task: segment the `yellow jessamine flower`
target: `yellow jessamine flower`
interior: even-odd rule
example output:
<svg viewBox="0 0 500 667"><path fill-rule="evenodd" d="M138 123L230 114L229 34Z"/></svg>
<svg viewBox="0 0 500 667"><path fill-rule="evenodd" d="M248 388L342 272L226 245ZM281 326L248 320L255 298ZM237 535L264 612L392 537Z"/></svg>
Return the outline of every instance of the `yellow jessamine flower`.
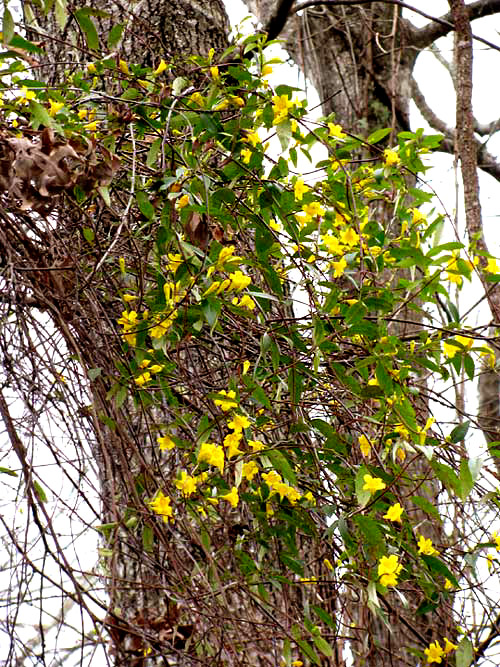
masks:
<svg viewBox="0 0 500 667"><path fill-rule="evenodd" d="M241 432L244 429L250 427L250 421L247 417L243 415L235 414L230 422L228 422L228 427L232 429L237 432Z"/></svg>
<svg viewBox="0 0 500 667"><path fill-rule="evenodd" d="M261 140L257 132L253 131L252 132L248 132L246 136L243 139L244 142L249 143L255 148L257 144L261 143Z"/></svg>
<svg viewBox="0 0 500 667"><path fill-rule="evenodd" d="M455 650L459 647L453 643L445 637L443 638L444 644L444 654L446 655Z"/></svg>
<svg viewBox="0 0 500 667"><path fill-rule="evenodd" d="M49 114L52 118L53 117L64 107L64 102L58 102L51 99L49 99Z"/></svg>
<svg viewBox="0 0 500 667"><path fill-rule="evenodd" d="M242 159L244 164L249 164L250 160L252 156L252 152L251 150L247 148L242 148L241 153Z"/></svg>
<svg viewBox="0 0 500 667"><path fill-rule="evenodd" d="M319 201L314 201L303 205L302 209L305 214L305 218L306 222L317 216L322 216L325 214L325 210Z"/></svg>
<svg viewBox="0 0 500 667"><path fill-rule="evenodd" d="M397 555L393 555L387 556L382 556L378 565L378 576L381 584L388 587L397 585L397 578L402 569L402 565L399 563Z"/></svg>
<svg viewBox="0 0 500 667"><path fill-rule="evenodd" d="M363 491L368 491L372 494L377 492L377 491L385 489L386 485L381 478L374 477L369 474L365 474L363 477L365 483L362 488Z"/></svg>
<svg viewBox="0 0 500 667"><path fill-rule="evenodd" d="M342 253L344 249L338 238L329 231L328 230L327 234L320 236L322 242L326 247L328 251L332 254L337 255Z"/></svg>
<svg viewBox="0 0 500 667"><path fill-rule="evenodd" d="M360 238L356 231L351 227L346 228L348 229L343 230L340 234L340 241L344 244L352 247L359 244L359 240Z"/></svg>
<svg viewBox="0 0 500 667"><path fill-rule="evenodd" d="M338 261L334 261L331 263L332 267L334 270L334 276L332 277L336 278L341 277L344 273L346 266L347 268L347 263L344 257L343 257Z"/></svg>
<svg viewBox="0 0 500 667"><path fill-rule="evenodd" d="M493 540L496 544L496 551L499 552L500 552L500 535L498 535L497 531L494 531L491 536L492 542Z"/></svg>
<svg viewBox="0 0 500 667"><path fill-rule="evenodd" d="M236 431L225 436L223 443L227 450L227 458L230 459L235 456L239 455L244 453L238 448L242 438L242 431Z"/></svg>
<svg viewBox="0 0 500 667"><path fill-rule="evenodd" d="M371 448L371 443L369 439L364 435L360 435L362 436L359 436L358 441L362 455L366 457L370 456Z"/></svg>
<svg viewBox="0 0 500 667"><path fill-rule="evenodd" d="M385 149L384 152L384 159L385 165L389 167L394 166L400 163L400 158L397 152L391 149Z"/></svg>
<svg viewBox="0 0 500 667"><path fill-rule="evenodd" d="M232 304L239 307L249 309L247 310L252 310L254 309L256 305L252 298L251 297L247 295L243 295L239 301L237 297L236 297L232 300Z"/></svg>
<svg viewBox="0 0 500 667"><path fill-rule="evenodd" d="M246 360L244 360L242 366L242 375L246 375L250 367L250 361Z"/></svg>
<svg viewBox="0 0 500 667"><path fill-rule="evenodd" d="M174 274L175 274L178 268L183 262L183 258L181 254L179 253L174 253L176 254L169 253L168 256L168 267L170 271Z"/></svg>
<svg viewBox="0 0 500 667"><path fill-rule="evenodd" d="M433 547L431 538L426 538L420 534L418 541L418 552L424 555L428 555L430 556L439 554L439 552Z"/></svg>
<svg viewBox="0 0 500 667"><path fill-rule="evenodd" d="M273 104L272 109L274 114L273 125L277 125L288 117L288 110L294 106L292 101L288 97L288 95L284 94L280 96L273 96L272 99Z"/></svg>
<svg viewBox="0 0 500 667"><path fill-rule="evenodd" d="M97 69L94 63L88 63L86 66L87 72L91 74L95 74L97 71Z"/></svg>
<svg viewBox="0 0 500 667"><path fill-rule="evenodd" d="M309 191L311 189L304 182L302 178L298 178L300 179L297 179L294 185L294 195L296 200L301 202L303 198L303 194Z"/></svg>
<svg viewBox="0 0 500 667"><path fill-rule="evenodd" d="M135 383L140 387L142 387L146 384L152 380L151 373L147 371L135 378Z"/></svg>
<svg viewBox="0 0 500 667"><path fill-rule="evenodd" d="M231 409L237 407L238 403L234 400L236 397L236 393L234 390L230 390L227 392L224 390L222 390L217 393L227 398L219 399L214 399L215 405L221 407L222 411L226 412Z"/></svg>
<svg viewBox="0 0 500 667"><path fill-rule="evenodd" d="M342 130L342 129L341 125L336 124L329 122L328 125L329 132L329 136L338 139L342 139L346 137L346 135Z"/></svg>
<svg viewBox="0 0 500 667"><path fill-rule="evenodd" d="M173 440L169 435L164 435L166 436L158 436L157 438L157 442L161 451L170 450L174 449L176 445L176 444Z"/></svg>
<svg viewBox="0 0 500 667"><path fill-rule="evenodd" d="M220 498L230 503L233 508L236 508L239 502L239 498L238 491L236 487L232 487L231 491L229 493L221 495Z"/></svg>
<svg viewBox="0 0 500 667"><path fill-rule="evenodd" d="M266 447L266 445L260 441L254 440L248 440L248 444L254 453L264 450Z"/></svg>
<svg viewBox="0 0 500 667"><path fill-rule="evenodd" d="M176 202L176 207L177 209L181 209L188 205L189 203L189 195L185 194L178 198Z"/></svg>
<svg viewBox="0 0 500 667"><path fill-rule="evenodd" d="M259 469L258 465L254 461L244 462L242 469L242 476L250 482L251 482L253 478L257 473Z"/></svg>
<svg viewBox="0 0 500 667"><path fill-rule="evenodd" d="M159 65L157 67L154 71L154 75L156 76L160 74L166 70L167 68L167 64L164 60L163 57L160 61Z"/></svg>
<svg viewBox="0 0 500 667"><path fill-rule="evenodd" d="M211 443L202 443L197 459L198 463L205 462L219 469L221 474L223 473L224 463L224 452L222 447Z"/></svg>
<svg viewBox="0 0 500 667"><path fill-rule="evenodd" d="M169 519L173 521L173 509L171 506L171 499L163 494L162 491L159 491L155 499L149 503L152 510L157 514L163 517L164 522L168 523Z"/></svg>
<svg viewBox="0 0 500 667"><path fill-rule="evenodd" d="M500 268L498 267L497 262L495 258L488 258L487 265L485 268L486 271L493 274L497 274L500 272Z"/></svg>
<svg viewBox="0 0 500 667"><path fill-rule="evenodd" d="M432 663L434 662L439 664L442 662L442 658L445 653L437 640L435 642L431 642L428 649L424 649L424 652L427 657L427 662Z"/></svg>
<svg viewBox="0 0 500 667"><path fill-rule="evenodd" d="M401 503L396 503L388 508L387 513L382 517L392 522L397 522L401 523L401 516L404 511L400 504Z"/></svg>
<svg viewBox="0 0 500 667"><path fill-rule="evenodd" d="M197 478L188 475L185 470L182 470L180 479L175 481L175 486L182 492L185 497L188 497L197 491Z"/></svg>
<svg viewBox="0 0 500 667"><path fill-rule="evenodd" d="M235 291L239 292L246 288L251 282L251 278L243 273L241 270L238 270L229 274L230 285L229 286L228 291Z"/></svg>

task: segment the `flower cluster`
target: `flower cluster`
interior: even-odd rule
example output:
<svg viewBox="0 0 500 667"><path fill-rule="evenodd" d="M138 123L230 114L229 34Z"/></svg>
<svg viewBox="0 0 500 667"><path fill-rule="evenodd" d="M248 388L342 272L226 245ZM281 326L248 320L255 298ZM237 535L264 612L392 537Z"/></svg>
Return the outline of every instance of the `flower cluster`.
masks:
<svg viewBox="0 0 500 667"><path fill-rule="evenodd" d="M387 556L382 556L378 565L378 575L381 585L388 587L397 585L397 579L402 569L402 566L399 562L398 557L394 554Z"/></svg>

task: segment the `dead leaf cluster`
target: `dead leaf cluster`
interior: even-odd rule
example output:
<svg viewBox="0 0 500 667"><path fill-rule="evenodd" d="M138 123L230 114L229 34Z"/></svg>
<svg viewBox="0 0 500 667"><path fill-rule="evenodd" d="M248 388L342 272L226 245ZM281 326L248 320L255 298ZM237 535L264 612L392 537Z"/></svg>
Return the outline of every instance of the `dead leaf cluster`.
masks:
<svg viewBox="0 0 500 667"><path fill-rule="evenodd" d="M8 196L10 206L22 210L32 210L46 214L52 210L60 193L71 192L76 185L87 194L96 188L109 185L118 166L119 160L102 146L97 147L95 141L79 139L68 139L57 136L49 127L31 136L13 136L6 131L0 131L0 193Z"/></svg>

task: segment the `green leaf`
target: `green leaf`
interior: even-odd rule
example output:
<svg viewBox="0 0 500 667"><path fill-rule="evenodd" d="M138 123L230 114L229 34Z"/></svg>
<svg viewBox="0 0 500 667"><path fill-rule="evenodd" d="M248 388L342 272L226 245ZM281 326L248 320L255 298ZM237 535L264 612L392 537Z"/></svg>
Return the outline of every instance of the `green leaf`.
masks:
<svg viewBox="0 0 500 667"><path fill-rule="evenodd" d="M443 562L434 556L426 555L422 554L422 558L432 572L442 576L450 581L454 586L458 588L459 584L457 579Z"/></svg>
<svg viewBox="0 0 500 667"><path fill-rule="evenodd" d="M265 391L260 385L256 385L251 395L255 400L266 408L271 409L271 403Z"/></svg>
<svg viewBox="0 0 500 667"><path fill-rule="evenodd" d="M458 647L455 654L456 667L470 667L473 661L473 645L471 641L467 638L463 638Z"/></svg>
<svg viewBox="0 0 500 667"><path fill-rule="evenodd" d="M161 148L162 144L162 138L158 138L153 141L147 154L146 163L148 167L152 167L156 164L157 158Z"/></svg>
<svg viewBox="0 0 500 667"><path fill-rule="evenodd" d="M136 191L136 197L140 212L149 220L152 220L155 216L155 210L149 199L147 195L144 191Z"/></svg>
<svg viewBox="0 0 500 667"><path fill-rule="evenodd" d="M67 7L68 5L67 0L56 0L54 7L54 13L55 11L57 25L63 30L68 22L68 16Z"/></svg>
<svg viewBox="0 0 500 667"><path fill-rule="evenodd" d="M93 22L85 8L75 10L74 15L79 25L85 36L86 42L89 49L97 51L99 48L99 39L97 30Z"/></svg>
<svg viewBox="0 0 500 667"><path fill-rule="evenodd" d="M441 518L437 509L430 501L423 497L419 496L413 496L409 499L417 506L430 516L435 519L441 523Z"/></svg>
<svg viewBox="0 0 500 667"><path fill-rule="evenodd" d="M116 47L120 40L124 29L124 24L115 24L111 29L108 36L107 43L108 50L112 50Z"/></svg>
<svg viewBox="0 0 500 667"><path fill-rule="evenodd" d="M274 449L270 449L266 454L271 462L274 468L287 480L289 484L293 485L297 484L296 476L289 462L285 456L278 450Z"/></svg>
<svg viewBox="0 0 500 667"><path fill-rule="evenodd" d="M101 375L102 369L103 368L90 368L87 372L88 378L89 376L90 381L94 381L95 379Z"/></svg>
<svg viewBox="0 0 500 667"><path fill-rule="evenodd" d="M461 484L459 479L451 467L436 461L431 461L431 465L437 476L445 486L449 492L453 492L460 497L462 490Z"/></svg>
<svg viewBox="0 0 500 667"><path fill-rule="evenodd" d="M8 476L18 477L18 473L17 473L14 471L4 467L0 467L0 473L10 475Z"/></svg>
<svg viewBox="0 0 500 667"><path fill-rule="evenodd" d="M12 40L14 36L15 28L14 20L10 11L7 7L4 7L4 11L2 23L2 37L4 45L8 45Z"/></svg>
<svg viewBox="0 0 500 667"><path fill-rule="evenodd" d="M386 395L392 396L394 390L392 378L385 367L383 363L379 361L376 366L376 377L379 385L382 389Z"/></svg>
<svg viewBox="0 0 500 667"><path fill-rule="evenodd" d="M142 536L142 540L143 548L145 552L150 553L153 551L154 533L152 527L147 524L143 526Z"/></svg>
<svg viewBox="0 0 500 667"><path fill-rule="evenodd" d="M335 630L337 629L337 624L330 614L322 608L315 605L311 605L313 610L321 621L325 624Z"/></svg>
<svg viewBox="0 0 500 667"><path fill-rule="evenodd" d="M288 389L292 400L294 404L298 406L300 401L303 386L304 378L302 374L298 372L297 368L294 366L292 366L289 371L288 378Z"/></svg>
<svg viewBox="0 0 500 667"><path fill-rule="evenodd" d="M461 442L465 437L468 431L470 425L470 421L466 421L459 424L454 428L450 434L447 439L453 444Z"/></svg>
<svg viewBox="0 0 500 667"><path fill-rule="evenodd" d="M384 128L374 131L366 140L369 144L373 144L377 143L387 136L392 130L392 128Z"/></svg>
<svg viewBox="0 0 500 667"><path fill-rule="evenodd" d="M333 657L333 650L329 643L324 639L320 636L314 636L313 639L315 645L321 653L328 657Z"/></svg>
<svg viewBox="0 0 500 667"><path fill-rule="evenodd" d="M49 115L46 109L40 104L34 100L30 100L29 104L31 112L38 126L42 125L49 128L54 126L54 121Z"/></svg>
<svg viewBox="0 0 500 667"><path fill-rule="evenodd" d="M312 662L317 665L322 665L319 657L312 648L306 641L302 640L296 640L297 644L304 654L307 655Z"/></svg>
<svg viewBox="0 0 500 667"><path fill-rule="evenodd" d="M288 119L276 125L276 130L281 146L283 153L288 147L292 133L291 132L291 124Z"/></svg>
<svg viewBox="0 0 500 667"><path fill-rule="evenodd" d="M303 577L304 571L302 560L300 561L292 557L288 554L284 553L280 553L279 558L284 565L296 574Z"/></svg>
<svg viewBox="0 0 500 667"><path fill-rule="evenodd" d="M469 468L469 463L466 459L462 459L460 463L460 475L461 491L460 496L461 500L465 501L470 493L474 485L474 481L472 477L471 472Z"/></svg>
<svg viewBox="0 0 500 667"><path fill-rule="evenodd" d="M47 503L48 499L44 489L43 488L38 482L39 481L34 480L33 483L35 494L39 502L43 503Z"/></svg>
<svg viewBox="0 0 500 667"><path fill-rule="evenodd" d="M115 403L116 409L120 409L124 403L127 397L128 393L128 388L125 386L120 386L116 393L115 398Z"/></svg>
<svg viewBox="0 0 500 667"><path fill-rule="evenodd" d="M92 243L95 238L95 234L94 232L91 228L85 227L82 230L83 235L85 239L88 243Z"/></svg>

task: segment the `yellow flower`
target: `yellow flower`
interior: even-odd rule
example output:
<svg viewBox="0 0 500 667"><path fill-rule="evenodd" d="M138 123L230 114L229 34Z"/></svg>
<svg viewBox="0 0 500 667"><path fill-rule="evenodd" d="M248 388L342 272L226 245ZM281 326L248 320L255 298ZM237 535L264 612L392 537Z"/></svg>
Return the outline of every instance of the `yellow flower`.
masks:
<svg viewBox="0 0 500 667"><path fill-rule="evenodd" d="M156 76L160 74L166 70L167 69L167 65L163 58L160 61L159 65L157 67L154 71L154 75Z"/></svg>
<svg viewBox="0 0 500 667"><path fill-rule="evenodd" d="M453 643L445 637L443 639L445 645L444 646L444 654L446 655L452 651L457 649L459 647Z"/></svg>
<svg viewBox="0 0 500 667"><path fill-rule="evenodd" d="M175 481L175 486L182 492L185 497L187 497L196 492L197 488L197 478L187 475L186 471L182 470L180 479Z"/></svg>
<svg viewBox="0 0 500 667"><path fill-rule="evenodd" d="M98 124L97 121L93 121L84 125L84 129L85 129L89 131L96 131L97 129Z"/></svg>
<svg viewBox="0 0 500 667"><path fill-rule="evenodd" d="M221 474L223 473L224 463L224 452L222 447L211 443L202 443L198 454L197 461L199 463L205 462L219 469Z"/></svg>
<svg viewBox="0 0 500 667"><path fill-rule="evenodd" d="M254 309L256 305L252 298L251 297L247 295L243 295L239 301L237 297L235 297L232 301L233 305L248 309L248 310L252 310Z"/></svg>
<svg viewBox="0 0 500 667"><path fill-rule="evenodd" d="M251 482L253 478L257 473L259 469L257 464L254 461L244 462L242 469L242 476L246 479Z"/></svg>
<svg viewBox="0 0 500 667"><path fill-rule="evenodd" d="M242 271L238 270L229 274L230 284L228 290L231 291L235 291L239 292L248 286L251 282L251 278L242 273Z"/></svg>
<svg viewBox="0 0 500 667"><path fill-rule="evenodd" d="M309 191L311 189L304 182L302 178L298 179L297 179L294 185L294 195L296 200L301 202L303 198L303 194Z"/></svg>
<svg viewBox="0 0 500 667"><path fill-rule="evenodd" d="M127 64L124 60L120 59L119 62L119 68L122 73L127 75L128 73L129 75L129 69Z"/></svg>
<svg viewBox="0 0 500 667"><path fill-rule="evenodd" d="M246 360L244 360L242 366L242 375L246 375L250 367L250 361Z"/></svg>
<svg viewBox="0 0 500 667"><path fill-rule="evenodd" d="M97 72L97 71L96 67L94 63L88 63L86 66L87 72L91 74L93 74Z"/></svg>
<svg viewBox="0 0 500 667"><path fill-rule="evenodd" d="M135 383L140 387L144 386L144 385L152 380L150 372L147 371L134 379Z"/></svg>
<svg viewBox="0 0 500 667"><path fill-rule="evenodd" d="M412 223L414 224L418 224L424 221L426 221L426 216L419 210L415 208L409 209L412 214Z"/></svg>
<svg viewBox="0 0 500 667"><path fill-rule="evenodd" d="M397 152L391 149L385 149L384 152L384 159L385 165L389 167L394 166L400 163L400 158Z"/></svg>
<svg viewBox="0 0 500 667"><path fill-rule="evenodd" d="M358 439L359 446L363 456L367 457L370 455L371 449L371 445L370 441L365 435L361 435Z"/></svg>
<svg viewBox="0 0 500 667"><path fill-rule="evenodd" d="M328 124L329 132L329 136L333 137L337 139L342 139L346 137L346 133L343 133L341 125L335 124L334 124L330 122Z"/></svg>
<svg viewBox="0 0 500 667"><path fill-rule="evenodd" d="M355 230L351 227L346 228L348 229L343 230L340 234L340 239L342 243L348 245L349 247L353 247L359 243L359 236Z"/></svg>
<svg viewBox="0 0 500 667"><path fill-rule="evenodd" d="M427 662L431 663L435 662L439 664L442 662L442 658L444 654L443 650L438 641L430 642L429 648L425 649L424 648L424 652L427 657Z"/></svg>
<svg viewBox="0 0 500 667"><path fill-rule="evenodd" d="M302 209L306 215L306 222L316 216L322 216L325 214L325 210L321 204L321 203L317 201L310 202L312 203L302 205Z"/></svg>
<svg viewBox="0 0 500 667"><path fill-rule="evenodd" d="M324 565L326 566L328 570L333 571L334 571L334 568L331 562L328 558L325 558L323 561Z"/></svg>
<svg viewBox="0 0 500 667"><path fill-rule="evenodd" d="M239 502L239 498L238 491L236 487L232 487L231 491L228 493L220 496L220 498L225 500L230 503L233 508L236 508Z"/></svg>
<svg viewBox="0 0 500 667"><path fill-rule="evenodd" d="M363 487L363 491L368 491L372 494L378 491L386 488L386 484L379 478L373 477L369 474L365 474L363 477L365 483Z"/></svg>
<svg viewBox="0 0 500 667"><path fill-rule="evenodd" d="M171 272L175 274L178 268L183 262L183 258L181 254L177 253L173 254L169 253L168 256L168 267Z"/></svg>
<svg viewBox="0 0 500 667"><path fill-rule="evenodd" d="M493 542L494 541L496 544L496 551L499 552L500 552L500 535L498 535L497 531L494 531L491 537Z"/></svg>
<svg viewBox="0 0 500 667"><path fill-rule="evenodd" d="M387 556L382 556L378 565L378 575L380 582L383 586L397 586L397 578L402 569L402 565L399 563L397 555L393 555Z"/></svg>
<svg viewBox="0 0 500 667"><path fill-rule="evenodd" d="M382 517L392 522L397 522L401 523L401 516L404 510L398 502L388 508L387 513Z"/></svg>
<svg viewBox="0 0 500 667"><path fill-rule="evenodd" d="M137 297L138 296L126 293L124 295L123 293L122 299L127 303L137 299Z"/></svg>
<svg viewBox="0 0 500 667"><path fill-rule="evenodd" d="M241 108L241 107L245 106L245 101L242 97L238 96L230 95L230 100L232 104L236 106Z"/></svg>
<svg viewBox="0 0 500 667"><path fill-rule="evenodd" d="M260 441L254 440L250 440L249 439L248 444L254 453L264 450L266 447L266 445Z"/></svg>
<svg viewBox="0 0 500 667"><path fill-rule="evenodd" d="M242 431L236 431L227 435L226 435L223 442L224 446L228 449L227 454L228 460L235 456L239 455L243 453L239 448L239 444L242 438Z"/></svg>
<svg viewBox="0 0 500 667"><path fill-rule="evenodd" d="M158 436L157 438L157 442L161 451L170 450L174 448L175 448L176 444L169 435L165 435L167 436Z"/></svg>
<svg viewBox="0 0 500 667"><path fill-rule="evenodd" d="M176 202L176 207L177 209L181 209L188 205L189 203L189 195L185 194L178 198Z"/></svg>
<svg viewBox="0 0 500 667"><path fill-rule="evenodd" d="M64 107L64 102L58 102L51 99L49 99L49 103L50 107L49 111L49 115L53 117Z"/></svg>
<svg viewBox="0 0 500 667"><path fill-rule="evenodd" d="M274 220L271 220L269 224L269 227L275 231L277 232L281 232L283 229L281 223Z"/></svg>
<svg viewBox="0 0 500 667"><path fill-rule="evenodd" d="M326 235L321 235L321 240L331 254L337 255L343 253L343 247L340 242L338 238L329 231Z"/></svg>
<svg viewBox="0 0 500 667"><path fill-rule="evenodd" d="M293 107L293 103L288 97L288 95L284 94L280 96L273 96L272 99L273 104L272 109L274 114L273 125L276 125L285 120L288 115L288 110Z"/></svg>
<svg viewBox="0 0 500 667"><path fill-rule="evenodd" d="M459 272L458 259L458 255L454 253L452 257L448 260L447 267L447 272L446 279L450 282L457 284L459 286L461 286L463 279Z"/></svg>
<svg viewBox="0 0 500 667"><path fill-rule="evenodd" d="M159 316L156 317L156 324L150 329L149 334L152 338L158 339L166 334L173 324L177 316L177 312L173 311L168 317L163 319Z"/></svg>
<svg viewBox="0 0 500 667"><path fill-rule="evenodd" d="M247 148L243 148L241 151L241 155L243 160L243 163L248 164L249 164L252 155L252 151L251 150Z"/></svg>
<svg viewBox="0 0 500 667"><path fill-rule="evenodd" d="M219 70L217 66L211 66L210 69L210 73L213 80L218 81L220 78Z"/></svg>
<svg viewBox="0 0 500 667"><path fill-rule="evenodd" d="M243 415L235 414L233 417L232 421L228 422L228 427L235 431L240 432L244 429L250 427L250 422L247 417Z"/></svg>
<svg viewBox="0 0 500 667"><path fill-rule="evenodd" d="M257 132L253 131L252 132L248 132L246 136L243 139L243 141L249 143L255 148L257 144L261 143L261 140Z"/></svg>
<svg viewBox="0 0 500 667"><path fill-rule="evenodd" d="M339 261L334 261L331 263L332 267L334 270L334 278L341 277L344 273L346 266L347 268L347 264L346 259L342 257Z"/></svg>
<svg viewBox="0 0 500 667"><path fill-rule="evenodd" d="M203 107L204 105L204 99L200 93L198 92L193 92L190 97L190 101L198 106Z"/></svg>
<svg viewBox="0 0 500 667"><path fill-rule="evenodd" d="M432 540L429 538L426 539L424 536L420 535L418 541L418 549L419 553L430 556L439 554L439 552L434 548L432 544Z"/></svg>
<svg viewBox="0 0 500 667"><path fill-rule="evenodd" d="M446 341L443 341L443 353L449 358L453 358L457 353L462 351L462 348ZM454 339L459 343L467 350L471 349L474 343L474 339L465 336L457 335Z"/></svg>
<svg viewBox="0 0 500 667"><path fill-rule="evenodd" d="M214 404L221 407L222 411L226 412L231 409L237 407L237 401L233 400L236 398L236 393L234 390L230 390L227 392L224 390L222 390L217 393L227 398L219 399L214 399Z"/></svg>
<svg viewBox="0 0 500 667"><path fill-rule="evenodd" d="M157 514L163 517L164 522L168 523L169 519L173 521L173 510L171 506L171 499L160 491L159 491L155 499L149 503L152 510Z"/></svg>
<svg viewBox="0 0 500 667"><path fill-rule="evenodd" d="M500 272L500 268L498 266L495 258L488 258L487 265L485 268L486 271L493 274L497 274Z"/></svg>
<svg viewBox="0 0 500 667"><path fill-rule="evenodd" d="M271 65L264 65L262 69L261 76L265 76L272 73L273 69Z"/></svg>
<svg viewBox="0 0 500 667"><path fill-rule="evenodd" d="M445 590L452 590L454 587L453 583L450 580L446 578L444 586Z"/></svg>

